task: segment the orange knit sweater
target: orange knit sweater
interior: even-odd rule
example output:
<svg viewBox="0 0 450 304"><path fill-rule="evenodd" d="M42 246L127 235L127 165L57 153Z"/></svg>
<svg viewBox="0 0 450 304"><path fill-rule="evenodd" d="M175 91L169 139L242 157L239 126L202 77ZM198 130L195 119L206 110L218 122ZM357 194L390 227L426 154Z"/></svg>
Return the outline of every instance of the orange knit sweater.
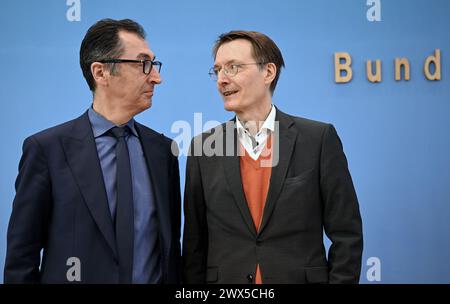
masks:
<svg viewBox="0 0 450 304"><path fill-rule="evenodd" d="M271 163L271 149L272 143L271 136L269 136L265 147L258 159L254 160L249 156L242 145L240 147L243 154L240 158L240 170L244 193L253 221L257 231L259 230L262 219L265 204L269 188L272 167L267 165ZM257 264L255 279L255 284L261 284L262 282L261 270L259 264Z"/></svg>

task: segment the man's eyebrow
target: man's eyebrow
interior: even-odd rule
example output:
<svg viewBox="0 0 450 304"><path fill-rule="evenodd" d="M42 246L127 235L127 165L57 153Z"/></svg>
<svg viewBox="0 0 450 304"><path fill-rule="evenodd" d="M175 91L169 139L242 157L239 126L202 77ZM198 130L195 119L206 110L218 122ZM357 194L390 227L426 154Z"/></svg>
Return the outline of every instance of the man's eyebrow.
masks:
<svg viewBox="0 0 450 304"><path fill-rule="evenodd" d="M224 63L223 65L228 65L237 63L238 62L234 59L232 60L230 60ZM214 64L213 68L214 66L214 68L222 66L218 64Z"/></svg>
<svg viewBox="0 0 450 304"><path fill-rule="evenodd" d="M146 53L141 53L136 56L139 59L150 60L154 61L153 60L155 60L156 57L154 55L153 59L152 59L150 55Z"/></svg>

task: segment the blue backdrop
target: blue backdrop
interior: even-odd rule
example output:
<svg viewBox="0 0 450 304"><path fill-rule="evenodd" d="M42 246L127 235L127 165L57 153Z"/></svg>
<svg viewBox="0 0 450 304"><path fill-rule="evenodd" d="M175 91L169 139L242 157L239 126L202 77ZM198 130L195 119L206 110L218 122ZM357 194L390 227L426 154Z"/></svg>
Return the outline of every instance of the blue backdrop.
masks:
<svg viewBox="0 0 450 304"><path fill-rule="evenodd" d="M155 1L81 0L16 1L2 0L0 12L0 91L2 130L0 192L0 278L2 282L6 243L6 232L14 195L14 184L24 138L40 130L77 117L89 107L92 99L78 63L79 47L86 31L94 22L102 18L132 18L142 24L147 31L150 47L164 64L162 70L163 84L156 88L152 108L138 116L137 120L173 138L179 136L170 129L176 121L183 120L193 125L195 113L201 113L203 122L228 120L233 114L224 111L221 100L207 73L212 64L211 47L219 34L234 29L249 29L263 32L273 38L283 52L286 64L274 96L274 103L285 112L334 124L343 142L359 200L363 220L365 241L361 283L450 283L450 228L450 163L449 159L450 139L450 65L450 0L407 0L385 1L348 0L282 1L254 0L205 1L159 0ZM353 60L353 80L346 84L335 84L334 79L334 52L349 52ZM436 48L442 51L442 80L427 81L423 72L424 61ZM382 59L382 82L377 84L367 82L364 62L368 59ZM395 57L407 57L411 65L411 81L394 81L394 61ZM369 21L367 11L378 7L381 3L379 21ZM181 182L183 186L186 157L180 158Z"/></svg>

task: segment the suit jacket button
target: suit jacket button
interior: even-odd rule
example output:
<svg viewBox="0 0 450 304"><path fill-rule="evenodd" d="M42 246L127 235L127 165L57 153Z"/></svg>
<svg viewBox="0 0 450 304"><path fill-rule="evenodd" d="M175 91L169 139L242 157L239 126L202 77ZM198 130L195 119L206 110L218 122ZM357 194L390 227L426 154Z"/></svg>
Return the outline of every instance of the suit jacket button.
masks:
<svg viewBox="0 0 450 304"><path fill-rule="evenodd" d="M247 277L249 283L253 283L253 275L252 274L248 274Z"/></svg>

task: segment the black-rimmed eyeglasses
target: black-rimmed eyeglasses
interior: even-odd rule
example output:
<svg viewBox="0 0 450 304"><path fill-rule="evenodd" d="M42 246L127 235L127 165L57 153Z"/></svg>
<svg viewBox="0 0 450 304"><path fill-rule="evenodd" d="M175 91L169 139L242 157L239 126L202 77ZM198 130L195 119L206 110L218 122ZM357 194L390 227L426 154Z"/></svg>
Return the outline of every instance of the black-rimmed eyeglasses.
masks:
<svg viewBox="0 0 450 304"><path fill-rule="evenodd" d="M97 62L104 63L141 63L143 66L143 73L147 75L152 71L153 66L156 66L158 73L160 73L162 65L163 64L159 61L153 61L148 59L144 60L121 59L104 59Z"/></svg>

